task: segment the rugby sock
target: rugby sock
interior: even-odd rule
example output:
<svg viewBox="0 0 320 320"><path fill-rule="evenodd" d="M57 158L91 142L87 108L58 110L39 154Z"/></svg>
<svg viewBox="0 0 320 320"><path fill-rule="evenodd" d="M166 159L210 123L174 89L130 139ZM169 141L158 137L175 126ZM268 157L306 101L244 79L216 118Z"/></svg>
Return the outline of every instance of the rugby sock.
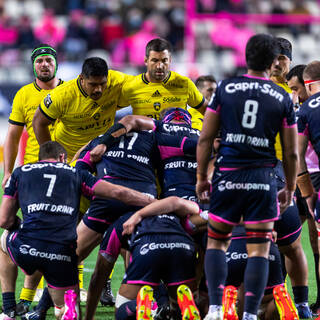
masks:
<svg viewBox="0 0 320 320"><path fill-rule="evenodd" d="M36 291L36 290L25 288L23 287L21 290L20 296L20 300L23 300L32 302L34 298Z"/></svg>
<svg viewBox="0 0 320 320"><path fill-rule="evenodd" d="M11 317L11 314L13 310L15 312L16 303L15 298L15 293L13 292L4 292L6 293L2 293L3 311L3 312ZM14 315L14 313L12 317L16 316Z"/></svg>
<svg viewBox="0 0 320 320"><path fill-rule="evenodd" d="M294 297L294 301L296 305L300 304L304 304L307 303L308 305L308 286L293 286L292 289Z"/></svg>
<svg viewBox="0 0 320 320"><path fill-rule="evenodd" d="M163 283L160 283L160 285L154 288L154 297L157 302L158 306L158 307L162 307L162 306L170 304L169 303L169 299L166 287L165 286Z"/></svg>
<svg viewBox="0 0 320 320"><path fill-rule="evenodd" d="M287 272L285 264L285 257L281 252L280 254L281 262L281 266L283 278L285 281L287 274Z"/></svg>
<svg viewBox="0 0 320 320"><path fill-rule="evenodd" d="M256 315L262 298L264 293L267 282L269 270L269 263L268 259L261 257L249 257L247 261L244 278L245 298L244 311L251 314Z"/></svg>
<svg viewBox="0 0 320 320"><path fill-rule="evenodd" d="M137 304L136 300L131 300L121 305L117 310L115 315L115 319L118 320L135 320L136 318L136 310Z"/></svg>
<svg viewBox="0 0 320 320"><path fill-rule="evenodd" d="M314 254L315 271L315 272L317 287L317 296L316 303L320 303L320 285L319 268L319 254L315 253Z"/></svg>
<svg viewBox="0 0 320 320"><path fill-rule="evenodd" d="M78 265L78 272L79 284L79 288L82 289L83 289L83 274L84 264L82 263Z"/></svg>
<svg viewBox="0 0 320 320"><path fill-rule="evenodd" d="M256 320L257 318L258 317L254 314L248 313L249 312L244 312L243 314L243 318L241 319L246 320Z"/></svg>
<svg viewBox="0 0 320 320"><path fill-rule="evenodd" d="M42 276L39 283L37 287L37 289L43 289L44 287L44 277Z"/></svg>
<svg viewBox="0 0 320 320"><path fill-rule="evenodd" d="M40 300L36 308L37 310L46 311L51 307L55 306L54 305L50 295L47 286L44 290Z"/></svg>
<svg viewBox="0 0 320 320"><path fill-rule="evenodd" d="M205 272L207 281L208 289L209 301L209 305L222 305L222 300L224 285L226 280L227 274L227 266L225 252L221 250L213 249L207 249L205 256Z"/></svg>

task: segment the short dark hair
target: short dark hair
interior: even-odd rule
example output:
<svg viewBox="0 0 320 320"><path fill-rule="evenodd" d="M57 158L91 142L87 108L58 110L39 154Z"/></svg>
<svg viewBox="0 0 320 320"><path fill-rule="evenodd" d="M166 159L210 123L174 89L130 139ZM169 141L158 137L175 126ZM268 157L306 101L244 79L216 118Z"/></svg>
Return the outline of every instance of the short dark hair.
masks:
<svg viewBox="0 0 320 320"><path fill-rule="evenodd" d="M304 85L303 74L304 70L306 67L306 65L304 64L300 64L295 66L290 70L286 76L286 80L288 81L295 76L297 77L299 82L303 85Z"/></svg>
<svg viewBox="0 0 320 320"><path fill-rule="evenodd" d="M85 78L89 78L91 76L95 77L100 76L107 76L108 74L108 66L105 60L99 57L92 57L85 59L85 60L82 67L82 71L81 73Z"/></svg>
<svg viewBox="0 0 320 320"><path fill-rule="evenodd" d="M279 54L279 48L277 44L276 38L270 35L264 34L256 34L249 39L246 45L246 52L245 50L247 67L250 69L257 71L264 71L270 68L272 64L275 59Z"/></svg>
<svg viewBox="0 0 320 320"><path fill-rule="evenodd" d="M292 59L292 45L290 41L284 38L280 37L276 37L277 42L279 47L280 53L281 54L286 55L291 61Z"/></svg>
<svg viewBox="0 0 320 320"><path fill-rule="evenodd" d="M307 78L311 80L320 80L320 61L316 60L315 60L311 62L305 67L303 74L303 77L304 79Z"/></svg>
<svg viewBox="0 0 320 320"><path fill-rule="evenodd" d="M48 141L40 145L39 154L39 161L51 158L56 159L58 160L60 155L63 154L65 155L65 159L67 159L67 152L63 146L59 143L55 141Z"/></svg>
<svg viewBox="0 0 320 320"><path fill-rule="evenodd" d="M149 57L150 51L154 51L159 52L166 50L170 53L172 52L172 46L170 42L162 38L155 38L148 42L146 46L146 51L145 53L146 57Z"/></svg>
<svg viewBox="0 0 320 320"><path fill-rule="evenodd" d="M203 88L203 84L205 81L215 83L217 82L215 78L213 77L215 76L209 75L205 75L198 77L195 82L196 87L201 89Z"/></svg>

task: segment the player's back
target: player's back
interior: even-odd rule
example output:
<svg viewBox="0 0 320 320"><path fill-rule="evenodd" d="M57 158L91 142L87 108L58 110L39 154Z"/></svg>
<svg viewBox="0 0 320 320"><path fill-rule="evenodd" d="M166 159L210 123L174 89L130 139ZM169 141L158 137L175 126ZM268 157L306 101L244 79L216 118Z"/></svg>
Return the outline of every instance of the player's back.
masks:
<svg viewBox="0 0 320 320"><path fill-rule="evenodd" d="M19 234L36 239L51 241L62 243L68 243L76 240L76 225L78 217L80 195L82 191L90 193L94 184L97 180L93 176L86 172L82 172L64 163L58 162L48 162L44 161L31 164L27 164L16 169L13 173L6 191L14 193L18 198L23 217L23 224Z"/></svg>
<svg viewBox="0 0 320 320"><path fill-rule="evenodd" d="M219 113L221 126L221 143L219 148L216 166L223 167L242 167L274 165L276 161L274 145L276 136L282 127L289 127L295 124L295 116L292 102L288 94L281 88L268 79L245 76L241 76L222 81L219 85L214 99L208 110Z"/></svg>

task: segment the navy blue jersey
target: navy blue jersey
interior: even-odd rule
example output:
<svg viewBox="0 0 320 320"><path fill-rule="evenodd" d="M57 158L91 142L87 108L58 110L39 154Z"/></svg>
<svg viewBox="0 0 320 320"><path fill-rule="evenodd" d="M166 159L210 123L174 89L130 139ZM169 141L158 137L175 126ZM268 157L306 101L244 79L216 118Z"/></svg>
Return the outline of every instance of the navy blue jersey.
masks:
<svg viewBox="0 0 320 320"><path fill-rule="evenodd" d="M131 240L132 244L140 238L145 235L155 234L159 235L160 234L173 234L180 235L184 236L188 238L192 241L192 237L190 237L184 229L179 218L174 214L162 214L164 215L159 215L147 217L143 219L136 227L135 231L132 236Z"/></svg>
<svg viewBox="0 0 320 320"><path fill-rule="evenodd" d="M32 164L27 164L14 170L5 188L4 196L17 198L23 215L23 223L18 234L35 239L50 241L67 244L76 240L76 229L79 207L79 202L81 193L92 195L94 185L99 180L86 171L77 169L64 163L56 162L39 162Z"/></svg>
<svg viewBox="0 0 320 320"><path fill-rule="evenodd" d="M155 184L155 179L154 168L159 158L159 154L156 146L155 135L152 131L142 131L140 132L131 132L121 137L119 141L109 148L102 157L101 161L95 164L90 163L90 159L89 152L99 143L99 138L92 140L86 148L81 153L76 165L76 167L90 169L96 173L98 178L107 177L114 177L131 180L147 182Z"/></svg>
<svg viewBox="0 0 320 320"><path fill-rule="evenodd" d="M320 113L320 92L313 95L307 100L303 103L298 113L298 130L299 134L307 135L318 157L320 156L320 133L319 129Z"/></svg>
<svg viewBox="0 0 320 320"><path fill-rule="evenodd" d="M155 128L161 159L161 167L159 171L159 176L161 177L162 185L162 191L165 195L168 190L178 187L176 186L191 185L196 185L196 171L197 167L196 154L196 146L200 131L193 128L186 124L167 123L163 123L159 121L155 121L156 130ZM171 135L182 139L181 153L177 152L175 153L169 151L173 150L168 145L165 140L167 135Z"/></svg>
<svg viewBox="0 0 320 320"><path fill-rule="evenodd" d="M222 81L219 85L212 103L208 106L208 110L219 114L221 127L221 140L216 163L216 167L227 167L231 168L273 165L276 163L276 158L274 145L276 136L282 127L290 127L295 125L295 115L293 105L289 95L285 90L267 79L255 77L241 76Z"/></svg>

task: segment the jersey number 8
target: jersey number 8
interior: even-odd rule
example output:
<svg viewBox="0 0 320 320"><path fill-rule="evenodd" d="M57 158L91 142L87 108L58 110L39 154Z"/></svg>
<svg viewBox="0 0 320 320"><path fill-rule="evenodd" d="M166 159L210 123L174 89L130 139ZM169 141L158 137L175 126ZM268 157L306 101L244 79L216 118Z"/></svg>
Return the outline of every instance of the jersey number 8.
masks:
<svg viewBox="0 0 320 320"><path fill-rule="evenodd" d="M254 100L249 100L251 99L247 100L246 101L244 105L244 113L242 119L242 123L241 123L244 128L252 129L255 127L257 118L258 106L258 102Z"/></svg>

